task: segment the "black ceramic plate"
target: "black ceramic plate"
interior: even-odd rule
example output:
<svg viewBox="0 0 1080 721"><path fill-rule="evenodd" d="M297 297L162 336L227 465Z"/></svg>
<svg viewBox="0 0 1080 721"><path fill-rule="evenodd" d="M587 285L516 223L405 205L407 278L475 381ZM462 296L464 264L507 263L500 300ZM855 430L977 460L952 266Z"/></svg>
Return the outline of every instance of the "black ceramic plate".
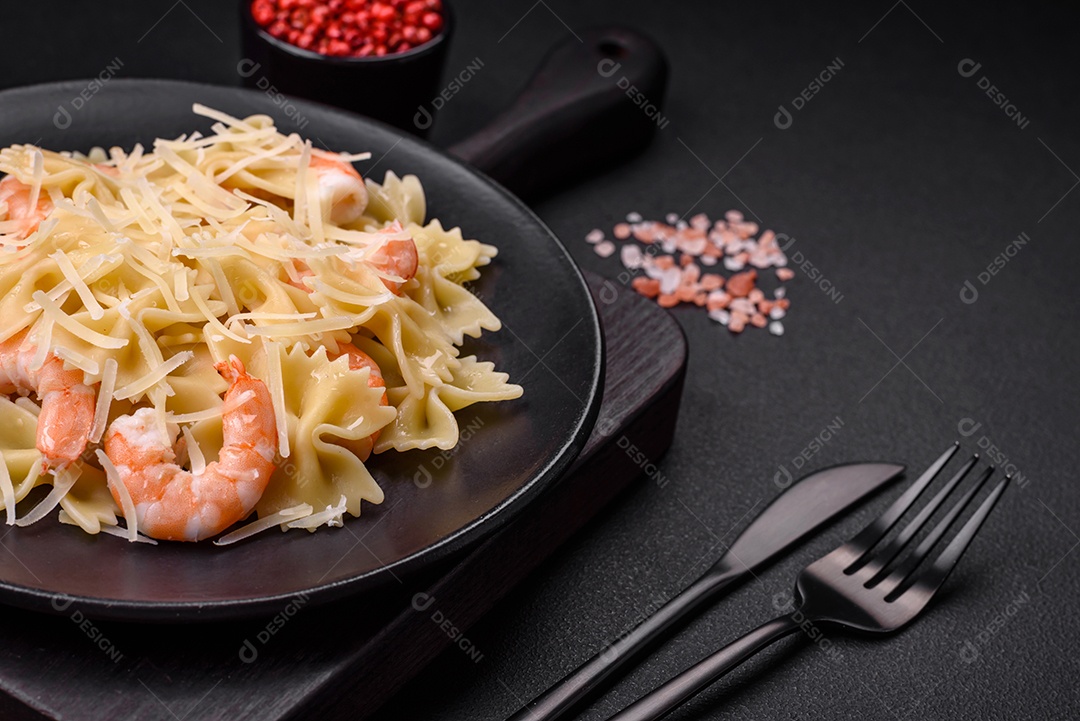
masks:
<svg viewBox="0 0 1080 721"><path fill-rule="evenodd" d="M437 150L389 128L347 113L298 101L282 105L261 92L166 81L114 80L99 88L81 83L53 84L0 92L0 146L28 142L56 150L133 145L210 127L208 121L190 113L195 101L239 116L262 112L274 117L283 133L296 132L334 150L372 151L372 160L358 166L379 179L386 170L419 175L427 191L429 215L499 247L500 253L474 289L505 323L504 329L467 345L465 351L493 361L526 389L522 400L467 408L457 414L465 440L451 453L417 452L376 456L370 466L387 494L382 506L365 505L361 518L346 520L345 528L268 533L230 547L172 543L147 546L104 535L93 537L50 518L26 528L3 527L0 556L0 601L46 611L63 609L73 602L97 617L151 621L225 618L275 613L299 593L313 602L376 589L458 551L504 523L565 470L584 444L598 409L603 367L599 320L580 273L559 241L525 206L495 184Z"/></svg>

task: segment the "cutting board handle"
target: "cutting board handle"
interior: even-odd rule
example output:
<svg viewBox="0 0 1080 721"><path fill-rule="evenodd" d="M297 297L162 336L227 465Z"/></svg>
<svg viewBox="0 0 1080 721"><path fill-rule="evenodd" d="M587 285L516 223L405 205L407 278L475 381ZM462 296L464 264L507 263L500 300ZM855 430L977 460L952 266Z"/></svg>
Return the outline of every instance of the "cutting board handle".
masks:
<svg viewBox="0 0 1080 721"><path fill-rule="evenodd" d="M661 109L669 66L663 53L653 41L638 32L620 27L601 27L584 31L554 47L513 104L474 134L449 148L450 152L481 170L523 198L533 199L565 187L642 151L657 130L669 124Z"/></svg>

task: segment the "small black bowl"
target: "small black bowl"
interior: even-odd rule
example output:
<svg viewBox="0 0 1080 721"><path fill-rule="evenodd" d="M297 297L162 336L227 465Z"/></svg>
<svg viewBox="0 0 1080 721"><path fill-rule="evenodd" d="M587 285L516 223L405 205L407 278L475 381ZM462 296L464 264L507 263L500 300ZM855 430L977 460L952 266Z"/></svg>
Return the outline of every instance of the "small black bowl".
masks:
<svg viewBox="0 0 1080 721"><path fill-rule="evenodd" d="M453 24L452 14L448 2L443 2L443 28L429 42L404 52L375 57L349 58L333 57L306 50L272 36L255 21L251 11L251 0L240 0L241 34L243 58L237 67L245 86L263 91L289 113L287 95L310 99L375 118L422 137L426 135L432 123L430 104L438 92Z"/></svg>

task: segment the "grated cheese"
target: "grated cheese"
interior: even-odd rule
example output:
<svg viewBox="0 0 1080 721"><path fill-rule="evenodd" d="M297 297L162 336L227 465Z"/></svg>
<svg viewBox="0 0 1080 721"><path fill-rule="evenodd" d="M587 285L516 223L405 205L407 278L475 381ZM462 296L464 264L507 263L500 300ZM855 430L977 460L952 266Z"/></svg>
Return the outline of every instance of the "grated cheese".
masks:
<svg viewBox="0 0 1080 721"><path fill-rule="evenodd" d="M35 148L32 154L32 173L31 192L28 204L28 208L36 208L39 200L44 176L44 157L40 150Z"/></svg>
<svg viewBox="0 0 1080 721"><path fill-rule="evenodd" d="M245 330L250 334L274 338L279 337L291 337L312 336L328 332L351 329L356 323L352 318L344 316L330 318L326 318L295 323L286 323L263 326L245 326Z"/></svg>
<svg viewBox="0 0 1080 721"><path fill-rule="evenodd" d="M281 359L280 355L282 348L281 344L276 342L268 342L266 347L267 359L268 387L271 397L278 437L279 453L282 458L288 458L291 454L285 398Z"/></svg>
<svg viewBox="0 0 1080 721"><path fill-rule="evenodd" d="M313 508L308 504L304 503L293 507L287 508L259 519L225 535L214 541L214 545L221 546L229 545L241 541L277 526L283 526L292 521L311 515Z"/></svg>
<svg viewBox="0 0 1080 721"><path fill-rule="evenodd" d="M55 474L53 486L48 495L23 518L14 520L16 526L25 527L37 522L46 516L59 505L60 501L71 489L82 474L83 469L81 464L76 463L66 467Z"/></svg>
<svg viewBox="0 0 1080 721"><path fill-rule="evenodd" d="M97 361L74 350L59 346L55 346L52 350L55 355L62 360L81 371L87 375L96 377L100 371L100 365Z"/></svg>
<svg viewBox="0 0 1080 721"><path fill-rule="evenodd" d="M128 533L126 529L116 526L104 524L100 524L98 528L99 532L118 537L128 539ZM82 527L67 511L61 508L58 516L60 523L68 525L73 525ZM153 545L157 545L157 541L141 534L137 534L135 542Z"/></svg>
<svg viewBox="0 0 1080 721"><path fill-rule="evenodd" d="M223 403L216 406L203 410L185 414L177 414L169 413L167 416L167 423L183 424L196 423L221 417L223 414Z"/></svg>
<svg viewBox="0 0 1080 721"><path fill-rule="evenodd" d="M209 326L215 329L222 335L242 343L251 344L251 339L239 335L230 330L218 320L217 315L212 312L207 302L202 296L197 287L191 297L202 313Z"/></svg>
<svg viewBox="0 0 1080 721"><path fill-rule="evenodd" d="M97 332L83 325L64 313L44 292L39 290L34 292L32 297L41 307L46 316L50 316L55 323L74 335L91 344L101 348L112 349L124 348L128 343L127 339L114 338Z"/></svg>
<svg viewBox="0 0 1080 721"><path fill-rule="evenodd" d="M16 505L14 488L4 454L2 449L0 449L0 492L2 492L7 525L14 525L16 518Z"/></svg>
<svg viewBox="0 0 1080 721"><path fill-rule="evenodd" d="M337 506L328 506L325 510L287 524L289 528L302 528L313 532L319 527L323 525L339 527L343 525L343 516L347 509L347 500L346 496L342 495Z"/></svg>
<svg viewBox="0 0 1080 721"><path fill-rule="evenodd" d="M197 476L202 476L206 468L206 460L201 448L196 441L189 428L185 426L182 430L183 437L185 441L191 468L192 475Z"/></svg>
<svg viewBox="0 0 1080 721"><path fill-rule="evenodd" d="M121 482L118 470L102 449L95 452L106 474L107 483L120 499L121 503L121 510L127 525L127 539L131 542L136 542L138 538L138 524L136 508L127 487Z"/></svg>
<svg viewBox="0 0 1080 721"><path fill-rule="evenodd" d="M41 409L34 401L27 397L19 396L21 397L16 398L14 402L17 406L27 411L37 417L40 415Z"/></svg>
<svg viewBox="0 0 1080 721"><path fill-rule="evenodd" d="M51 318L46 317L31 336L32 342L36 344L36 348L30 363L29 369L35 372L40 370L44 365L48 357L52 342L52 336L54 324Z"/></svg>
<svg viewBox="0 0 1080 721"><path fill-rule="evenodd" d="M65 251L59 250L49 256L56 262L62 274L86 306L92 320L100 320L104 315L104 310L98 302L84 280L74 266Z"/></svg>
<svg viewBox="0 0 1080 721"><path fill-rule="evenodd" d="M115 391L113 396L117 400L125 400L137 397L147 392L150 388L159 384L171 373L189 360L194 357L194 353L190 351L184 351L174 356L160 365L152 366L152 370L142 377Z"/></svg>
<svg viewBox="0 0 1080 721"><path fill-rule="evenodd" d="M113 358L108 358L105 362L96 404L94 421L89 438L90 442L95 443L100 441L107 425L109 413L114 394L118 371L118 362Z"/></svg>

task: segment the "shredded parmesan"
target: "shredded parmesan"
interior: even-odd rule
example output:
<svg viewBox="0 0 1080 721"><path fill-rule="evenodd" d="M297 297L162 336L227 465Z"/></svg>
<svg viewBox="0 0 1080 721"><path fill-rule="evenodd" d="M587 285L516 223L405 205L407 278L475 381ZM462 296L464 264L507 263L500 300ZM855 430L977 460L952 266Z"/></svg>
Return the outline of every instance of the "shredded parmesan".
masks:
<svg viewBox="0 0 1080 721"><path fill-rule="evenodd" d="M287 524L289 528L302 528L313 532L314 530L323 525L339 527L343 525L343 516L347 509L347 500L346 496L342 495L339 502L336 506L329 506L323 511L291 522Z"/></svg>
<svg viewBox="0 0 1080 721"><path fill-rule="evenodd" d="M52 342L53 327L54 325L53 320L47 317L32 337L32 341L36 344L36 348L30 364L30 371L37 371L41 369L48 357Z"/></svg>
<svg viewBox="0 0 1080 721"><path fill-rule="evenodd" d="M194 353L190 351L184 351L174 356L157 367L153 367L149 373L121 388L116 389L114 396L117 400L124 400L139 396L145 393L152 387L163 381L172 372L194 357Z"/></svg>
<svg viewBox="0 0 1080 721"><path fill-rule="evenodd" d="M185 426L182 430L183 437L185 441L191 468L191 473L195 476L200 476L205 472L206 466L205 456L189 428Z"/></svg>
<svg viewBox="0 0 1080 721"><path fill-rule="evenodd" d="M343 316L332 318L326 318L295 323L286 323L263 326L245 326L246 331L251 334L275 338L286 337L311 336L332 331L347 330L355 326L355 321L351 318Z"/></svg>
<svg viewBox="0 0 1080 721"><path fill-rule="evenodd" d="M21 397L16 398L14 402L17 406L27 411L37 417L40 415L41 409L42 408L29 398L19 396Z"/></svg>
<svg viewBox="0 0 1080 721"><path fill-rule="evenodd" d="M229 533L214 541L214 545L221 546L229 545L246 539L277 526L283 526L298 519L311 515L313 508L308 504L304 503L263 517Z"/></svg>
<svg viewBox="0 0 1080 721"><path fill-rule="evenodd" d="M92 320L100 320L104 314L104 310L100 305L89 288L68 257L63 251L58 250L50 256L57 264L65 278L86 306Z"/></svg>
<svg viewBox="0 0 1080 721"><path fill-rule="evenodd" d="M74 335L91 344L101 348L112 349L124 348L128 343L127 339L114 338L97 332L83 325L64 313L53 301L49 299L43 291L38 290L33 293L32 297L39 304L46 315L52 318L55 323Z"/></svg>
<svg viewBox="0 0 1080 721"><path fill-rule="evenodd" d="M269 342L266 349L267 355L268 387L271 397L277 429L279 449L279 455L283 458L290 458L291 452L288 431L288 420L287 416L280 354L282 349L281 345L276 342Z"/></svg>
<svg viewBox="0 0 1080 721"><path fill-rule="evenodd" d="M126 529L116 526L104 524L99 524L99 532L114 536L131 540ZM59 519L60 523L70 525L79 525L71 515L61 508L59 515ZM153 545L157 545L157 541L141 534L136 534L135 542Z"/></svg>
<svg viewBox="0 0 1080 721"><path fill-rule="evenodd" d="M14 525L16 521L16 505L14 488L5 457L2 449L0 449L0 491L3 495L4 507L6 514L6 523L9 525Z"/></svg>
<svg viewBox="0 0 1080 721"><path fill-rule="evenodd" d="M91 442L96 443L100 441L107 425L110 408L113 399L118 370L118 363L114 358L108 358L105 362L95 410L94 423L89 438Z"/></svg>
<svg viewBox="0 0 1080 721"><path fill-rule="evenodd" d="M28 526L40 520L46 516L59 505L60 501L71 489L82 474L82 465L77 463L68 466L55 474L53 486L49 494L23 518L15 520L15 525L21 527Z"/></svg>
<svg viewBox="0 0 1080 721"><path fill-rule="evenodd" d="M230 330L218 320L217 315L213 313L208 304L206 299L202 297L197 287L191 297L199 309L203 314L208 324L224 336L245 344L251 344L251 339L237 334Z"/></svg>
<svg viewBox="0 0 1080 721"><path fill-rule="evenodd" d="M57 357L83 372L85 374L96 377L100 371L100 366L97 361L77 351L59 346L53 347L53 352Z"/></svg>
<svg viewBox="0 0 1080 721"><path fill-rule="evenodd" d="M108 485L121 500L121 508L127 527L127 539L131 542L136 542L138 538L138 524L136 508L127 487L121 482L118 470L102 449L95 452L106 474Z"/></svg>
<svg viewBox="0 0 1080 721"><path fill-rule="evenodd" d="M196 423L221 417L223 414L223 404L207 409L185 414L167 414L167 420L169 423L182 424Z"/></svg>

